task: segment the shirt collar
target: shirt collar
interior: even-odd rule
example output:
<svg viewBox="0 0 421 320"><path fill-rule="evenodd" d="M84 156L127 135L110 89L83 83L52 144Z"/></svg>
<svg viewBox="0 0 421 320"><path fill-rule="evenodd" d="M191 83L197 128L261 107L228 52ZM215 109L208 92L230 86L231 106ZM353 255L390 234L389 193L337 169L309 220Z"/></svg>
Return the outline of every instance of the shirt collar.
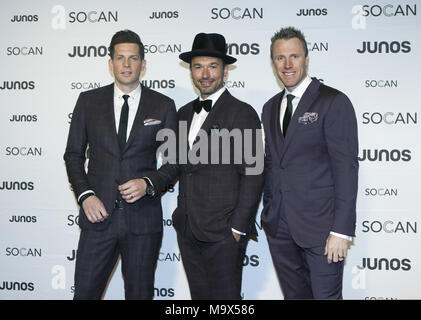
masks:
<svg viewBox="0 0 421 320"><path fill-rule="evenodd" d="M209 96L205 99L202 99L200 95L199 98L200 101L207 100L212 100L212 107L213 107L215 103L223 93L226 89L224 86L217 91Z"/></svg>
<svg viewBox="0 0 421 320"><path fill-rule="evenodd" d="M130 99L136 99L140 96L141 92L141 88L140 81L138 85L134 90L133 90L127 94L130 96ZM126 95L126 94L125 92L124 94L116 84L114 84L114 97L116 97L120 99L123 99L123 95Z"/></svg>
<svg viewBox="0 0 421 320"><path fill-rule="evenodd" d="M291 92L288 91L286 87L285 90L285 95L289 94L293 94L296 97L300 99L303 95L307 88L310 84L312 80L308 75L307 75L297 87Z"/></svg>

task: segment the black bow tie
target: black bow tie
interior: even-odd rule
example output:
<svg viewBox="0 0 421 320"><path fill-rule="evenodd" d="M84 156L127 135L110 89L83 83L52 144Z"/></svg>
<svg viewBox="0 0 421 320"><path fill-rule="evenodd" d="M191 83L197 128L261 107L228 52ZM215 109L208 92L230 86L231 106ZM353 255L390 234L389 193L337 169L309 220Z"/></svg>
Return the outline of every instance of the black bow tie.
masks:
<svg viewBox="0 0 421 320"><path fill-rule="evenodd" d="M193 103L193 108L196 113L200 113L203 107L208 113L211 109L212 105L212 100L207 100L201 101L198 99L196 99Z"/></svg>

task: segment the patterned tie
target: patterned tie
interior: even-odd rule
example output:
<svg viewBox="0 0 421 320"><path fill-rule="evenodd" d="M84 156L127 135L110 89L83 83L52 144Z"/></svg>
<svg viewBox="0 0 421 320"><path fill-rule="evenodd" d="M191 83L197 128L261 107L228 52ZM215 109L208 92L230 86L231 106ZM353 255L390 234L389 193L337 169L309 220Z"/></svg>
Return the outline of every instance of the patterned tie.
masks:
<svg viewBox="0 0 421 320"><path fill-rule="evenodd" d="M288 94L287 97L287 108L286 108L283 120L283 135L285 138L287 130L287 129L289 125L292 114L292 101L295 97L294 95L290 94Z"/></svg>
<svg viewBox="0 0 421 320"><path fill-rule="evenodd" d="M128 101L129 95L123 95L124 103L122 107L119 124L118 135L118 140L120 148L121 153L122 152L126 143L127 137L128 116L129 110Z"/></svg>
<svg viewBox="0 0 421 320"><path fill-rule="evenodd" d="M193 108L196 113L200 113L203 107L208 113L211 109L212 105L212 100L208 99L203 101L201 101L198 99L196 99L193 103Z"/></svg>

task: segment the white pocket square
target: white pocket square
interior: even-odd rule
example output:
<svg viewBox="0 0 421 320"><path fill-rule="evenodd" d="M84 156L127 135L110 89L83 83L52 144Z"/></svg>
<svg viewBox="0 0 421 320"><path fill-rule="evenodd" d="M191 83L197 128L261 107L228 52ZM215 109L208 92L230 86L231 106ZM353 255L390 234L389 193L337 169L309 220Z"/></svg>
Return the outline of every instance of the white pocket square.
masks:
<svg viewBox="0 0 421 320"><path fill-rule="evenodd" d="M149 118L147 119L145 119L144 122L144 126L157 125L161 123L162 121L157 119Z"/></svg>

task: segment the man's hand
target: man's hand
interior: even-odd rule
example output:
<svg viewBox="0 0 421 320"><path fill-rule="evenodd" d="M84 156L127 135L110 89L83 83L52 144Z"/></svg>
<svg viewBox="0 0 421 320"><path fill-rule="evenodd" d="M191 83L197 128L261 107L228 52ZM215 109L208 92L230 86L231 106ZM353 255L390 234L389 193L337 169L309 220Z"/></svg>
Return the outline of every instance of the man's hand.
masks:
<svg viewBox="0 0 421 320"><path fill-rule="evenodd" d="M241 237L241 235L237 233L232 231L233 236L236 241L239 242Z"/></svg>
<svg viewBox="0 0 421 320"><path fill-rule="evenodd" d="M140 178L136 179L130 180L119 186L118 185L118 190L119 190L122 197L127 203L133 203L141 198L145 195L147 185L144 179Z"/></svg>
<svg viewBox="0 0 421 320"><path fill-rule="evenodd" d="M329 264L333 261L334 262L338 262L342 261L346 258L348 249L349 247L349 241L345 239L343 239L334 235L330 234L328 237L326 244L324 255L327 255L327 260Z"/></svg>
<svg viewBox="0 0 421 320"><path fill-rule="evenodd" d="M86 216L91 223L95 223L104 221L108 216L108 214L102 202L99 198L94 195L92 195L85 199L82 203L82 207L84 211Z"/></svg>

